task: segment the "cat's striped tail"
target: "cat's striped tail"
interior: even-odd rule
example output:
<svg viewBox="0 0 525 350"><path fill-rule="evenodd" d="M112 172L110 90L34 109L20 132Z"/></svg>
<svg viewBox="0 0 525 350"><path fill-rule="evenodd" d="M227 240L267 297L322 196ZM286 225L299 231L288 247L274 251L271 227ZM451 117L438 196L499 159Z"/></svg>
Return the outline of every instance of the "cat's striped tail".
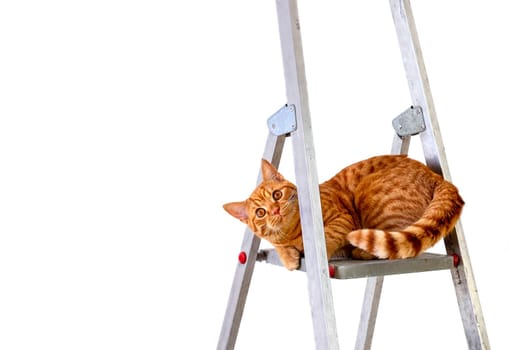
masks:
<svg viewBox="0 0 525 350"><path fill-rule="evenodd" d="M435 189L433 198L424 212L421 218L414 223L403 229L398 231L386 231L378 229L362 229L353 231L348 234L347 239L351 244L364 250L382 259L392 259L413 257L418 255L434 245L438 241L449 233L454 227L461 213L464 203L455 186L443 180Z"/></svg>

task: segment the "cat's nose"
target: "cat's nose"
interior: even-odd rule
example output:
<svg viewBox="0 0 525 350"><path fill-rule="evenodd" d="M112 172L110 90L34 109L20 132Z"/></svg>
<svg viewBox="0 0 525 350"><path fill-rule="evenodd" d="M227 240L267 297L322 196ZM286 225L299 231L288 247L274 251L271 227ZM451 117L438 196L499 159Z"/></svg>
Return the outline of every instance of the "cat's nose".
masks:
<svg viewBox="0 0 525 350"><path fill-rule="evenodd" d="M272 208L271 213L273 215L279 215L280 213L280 209L277 205L276 207Z"/></svg>

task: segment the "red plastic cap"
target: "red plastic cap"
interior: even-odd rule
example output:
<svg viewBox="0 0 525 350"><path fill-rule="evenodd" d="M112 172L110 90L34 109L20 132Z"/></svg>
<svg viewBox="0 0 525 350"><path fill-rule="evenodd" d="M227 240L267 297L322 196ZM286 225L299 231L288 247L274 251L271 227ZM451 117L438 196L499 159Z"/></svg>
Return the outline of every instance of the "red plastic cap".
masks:
<svg viewBox="0 0 525 350"><path fill-rule="evenodd" d="M458 266L460 263L460 256L454 253L453 255L452 253L454 267L458 267Z"/></svg>
<svg viewBox="0 0 525 350"><path fill-rule="evenodd" d="M241 251L238 256L239 263L244 264L245 264L247 260L247 256L245 252L243 251Z"/></svg>
<svg viewBox="0 0 525 350"><path fill-rule="evenodd" d="M329 274L330 278L334 278L335 276L335 266L333 265L329 265Z"/></svg>

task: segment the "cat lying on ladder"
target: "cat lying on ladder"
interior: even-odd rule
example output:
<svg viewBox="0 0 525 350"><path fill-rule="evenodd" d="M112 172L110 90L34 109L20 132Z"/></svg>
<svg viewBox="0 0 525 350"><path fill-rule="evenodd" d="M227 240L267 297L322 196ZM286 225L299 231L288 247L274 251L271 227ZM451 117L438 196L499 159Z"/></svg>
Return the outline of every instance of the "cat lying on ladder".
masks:
<svg viewBox="0 0 525 350"><path fill-rule="evenodd" d="M456 187L421 163L402 155L385 155L370 158L346 167L329 180L319 186L328 259L343 249L350 252L353 259L390 259L414 257L431 247L453 229L461 213L464 203ZM290 270L298 269L301 255L304 251L296 186L287 180L267 160L262 160L262 181L245 201L225 204L224 209L233 216L249 226L255 235L270 242L275 248L284 266Z"/></svg>

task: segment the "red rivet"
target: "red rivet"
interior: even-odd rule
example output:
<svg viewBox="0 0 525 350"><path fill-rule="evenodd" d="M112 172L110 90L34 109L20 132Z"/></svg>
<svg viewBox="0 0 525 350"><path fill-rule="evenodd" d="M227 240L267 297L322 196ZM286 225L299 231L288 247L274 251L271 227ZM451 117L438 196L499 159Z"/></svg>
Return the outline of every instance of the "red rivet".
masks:
<svg viewBox="0 0 525 350"><path fill-rule="evenodd" d="M241 251L238 256L238 259L241 264L245 264L247 260L247 256L245 252L243 251Z"/></svg>
<svg viewBox="0 0 525 350"><path fill-rule="evenodd" d="M453 259L453 263L454 267L458 267L458 266L460 263L460 256L454 253L455 254L452 254Z"/></svg>
<svg viewBox="0 0 525 350"><path fill-rule="evenodd" d="M330 278L334 278L335 274L335 266L333 265L329 265L329 274Z"/></svg>

